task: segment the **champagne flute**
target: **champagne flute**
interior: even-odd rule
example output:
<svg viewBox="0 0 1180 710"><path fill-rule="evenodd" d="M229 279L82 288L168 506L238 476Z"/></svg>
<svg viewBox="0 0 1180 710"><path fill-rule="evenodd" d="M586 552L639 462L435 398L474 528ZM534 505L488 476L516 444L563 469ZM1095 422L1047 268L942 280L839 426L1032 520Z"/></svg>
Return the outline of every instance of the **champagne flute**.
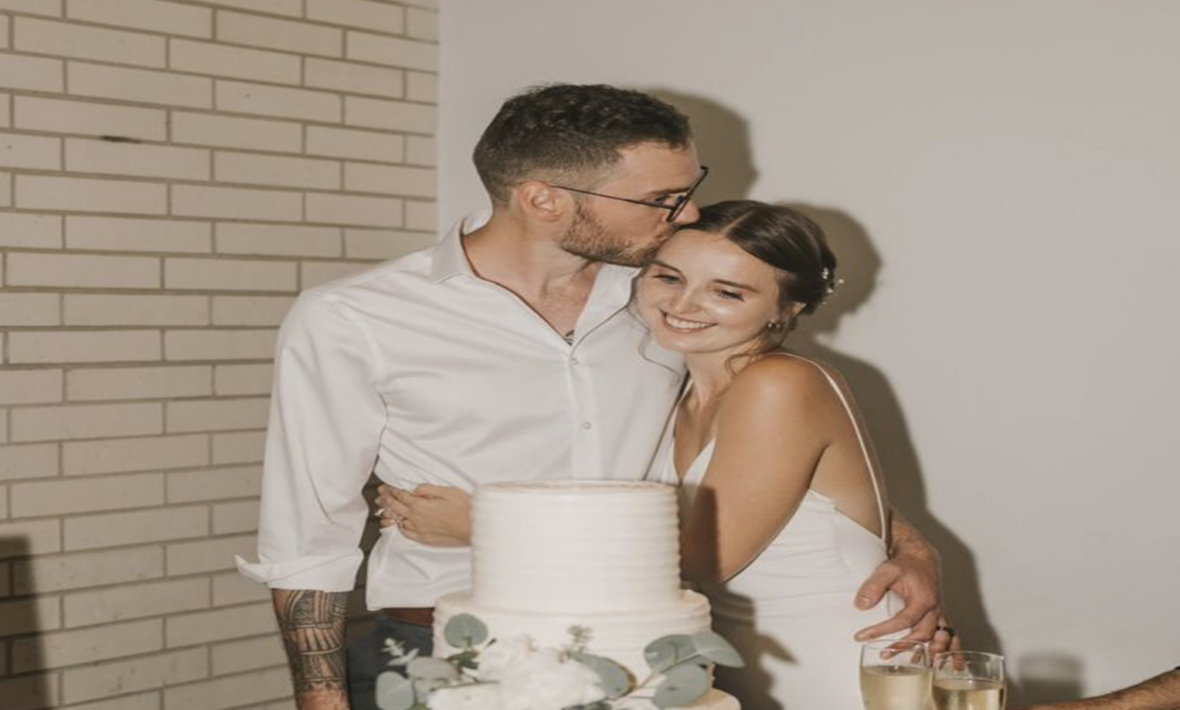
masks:
<svg viewBox="0 0 1180 710"><path fill-rule="evenodd" d="M933 698L937 710L1004 710L1006 699L1006 684L1003 655L970 651L952 651L937 654L934 659L933 678Z"/></svg>
<svg viewBox="0 0 1180 710"><path fill-rule="evenodd" d="M926 710L930 698L931 673L928 649L924 643L913 641L881 640L867 643L862 646L860 665L860 681L862 696L866 710Z"/></svg>

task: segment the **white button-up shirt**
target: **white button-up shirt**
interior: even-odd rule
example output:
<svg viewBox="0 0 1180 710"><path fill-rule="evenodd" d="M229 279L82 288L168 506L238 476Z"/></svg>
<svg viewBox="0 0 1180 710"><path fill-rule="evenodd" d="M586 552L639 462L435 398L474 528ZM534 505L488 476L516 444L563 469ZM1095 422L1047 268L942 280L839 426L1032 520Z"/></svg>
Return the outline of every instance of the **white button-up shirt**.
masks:
<svg viewBox="0 0 1180 710"><path fill-rule="evenodd" d="M409 490L425 482L472 490L477 484L516 480L579 478L640 479L646 474L683 377L680 358L655 346L645 326L627 309L635 270L603 264L570 344L512 292L474 275L460 237L487 222L487 213L472 216L435 246L303 293L283 323L277 347L274 389L266 448L259 535L259 563L238 562L242 573L273 588L351 591L363 556L358 546L368 511L360 492L372 471L383 481ZM470 548L432 548L411 541L392 528L385 529L371 554L366 587L368 608L433 606L438 596L470 587Z"/></svg>

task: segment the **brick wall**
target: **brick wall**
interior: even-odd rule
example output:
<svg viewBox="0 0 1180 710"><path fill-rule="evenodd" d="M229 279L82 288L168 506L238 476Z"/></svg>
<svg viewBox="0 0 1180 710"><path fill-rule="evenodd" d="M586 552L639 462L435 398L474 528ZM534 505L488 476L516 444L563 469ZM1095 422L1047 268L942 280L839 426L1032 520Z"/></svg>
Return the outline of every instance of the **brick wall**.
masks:
<svg viewBox="0 0 1180 710"><path fill-rule="evenodd" d="M11 710L57 707L91 710L291 709L289 680L265 590L233 572L233 554L253 555L261 458L275 329L298 290L434 241L434 169L437 81L437 2L425 0L0 0L0 524L0 707Z"/></svg>

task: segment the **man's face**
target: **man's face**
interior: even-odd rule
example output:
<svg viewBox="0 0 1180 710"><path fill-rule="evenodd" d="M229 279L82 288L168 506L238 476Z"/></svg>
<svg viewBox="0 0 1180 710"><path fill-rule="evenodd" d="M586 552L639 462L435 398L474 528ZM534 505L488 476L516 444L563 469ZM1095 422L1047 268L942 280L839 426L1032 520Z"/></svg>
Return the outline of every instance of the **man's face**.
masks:
<svg viewBox="0 0 1180 710"><path fill-rule="evenodd" d="M588 259L627 266L643 266L649 261L661 244L669 238L678 226L696 221L700 214L691 199L673 223L668 221L669 210L597 196L578 194L574 220L561 241L561 247L571 253ZM693 145L678 150L658 143L644 143L618 151L622 157L605 179L584 188L601 194L629 199L670 204L690 187L702 171Z"/></svg>

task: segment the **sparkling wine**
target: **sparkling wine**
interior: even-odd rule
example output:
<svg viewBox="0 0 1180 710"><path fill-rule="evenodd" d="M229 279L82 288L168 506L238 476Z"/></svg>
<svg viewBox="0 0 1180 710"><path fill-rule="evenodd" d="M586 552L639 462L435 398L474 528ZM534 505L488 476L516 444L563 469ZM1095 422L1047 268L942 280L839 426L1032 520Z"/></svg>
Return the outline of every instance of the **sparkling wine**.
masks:
<svg viewBox="0 0 1180 710"><path fill-rule="evenodd" d="M933 699L938 710L1004 710L1006 693L1005 684L1001 681L992 679L962 678L951 677L935 679L933 686Z"/></svg>
<svg viewBox="0 0 1180 710"><path fill-rule="evenodd" d="M929 668L912 666L880 666L862 666L860 670L860 685L866 710L926 710L931 686L931 672Z"/></svg>

